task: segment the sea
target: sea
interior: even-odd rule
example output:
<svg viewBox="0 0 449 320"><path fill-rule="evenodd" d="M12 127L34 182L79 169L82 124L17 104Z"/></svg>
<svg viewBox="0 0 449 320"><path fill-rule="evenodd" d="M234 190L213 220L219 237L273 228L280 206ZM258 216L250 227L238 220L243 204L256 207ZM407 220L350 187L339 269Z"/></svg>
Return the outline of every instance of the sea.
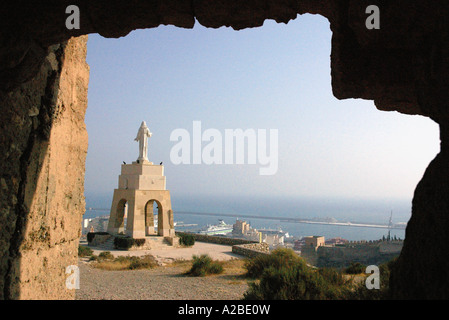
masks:
<svg viewBox="0 0 449 320"><path fill-rule="evenodd" d="M339 237L352 241L369 240L377 240L388 235L401 239L405 239L405 229L394 229L352 226L348 225L342 226L319 224L312 224L284 221L276 218L295 218L319 221L328 220L356 224L376 224L389 225L390 218L393 224L405 224L411 217L411 199L380 199L307 198L303 197L287 198L248 197L238 196L172 196L172 207L174 214L174 220L177 224L175 230L195 232L209 225L215 225L221 220L228 224L234 224L237 219L246 221L255 229L281 229L297 239L306 236L323 236L327 239ZM85 219L109 215L110 205L107 198L93 198L86 195L86 207ZM179 226L183 224L194 225L185 227Z"/></svg>

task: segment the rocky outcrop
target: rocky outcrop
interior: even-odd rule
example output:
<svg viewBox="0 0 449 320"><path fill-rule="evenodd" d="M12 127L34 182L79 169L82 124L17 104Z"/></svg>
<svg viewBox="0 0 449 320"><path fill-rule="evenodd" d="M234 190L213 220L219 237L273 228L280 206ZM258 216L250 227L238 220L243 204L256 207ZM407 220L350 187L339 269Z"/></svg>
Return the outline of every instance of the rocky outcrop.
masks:
<svg viewBox="0 0 449 320"><path fill-rule="evenodd" d="M447 165L448 157L445 148L449 115L447 104L449 92L449 2L441 0L429 1L419 0L374 1L360 0L250 0L246 1L178 0L128 1L110 0L48 1L39 3L16 0L2 2L0 62L0 127L2 131L0 138L0 186L2 190L0 201L1 244L0 279L1 295L6 298L25 297L34 284L42 292L45 280L23 270L40 254L40 246L51 248L55 245L63 256L62 247L73 240L73 232L66 227L69 223L77 231L75 220L70 215L82 207L83 155L87 146L82 120L87 86L87 70L84 59L74 48L84 40L68 40L73 37L96 32L106 37L121 37L138 28L150 28L166 24L192 29L195 21L207 27L229 26L236 29L261 26L266 18L285 23L303 13L321 14L329 20L332 33L331 73L333 94L339 99L358 98L374 100L378 109L427 116L440 124L443 149L429 167L415 192L412 220L408 223L405 245L391 282L397 297L422 297L447 297L449 289L447 262L447 237L443 231L449 225ZM81 27L78 31L65 28L65 8L73 3L81 9ZM380 7L380 30L368 30L365 25L367 7L374 4ZM46 268L60 272L64 259L56 267L56 255L47 257ZM62 212L66 212L64 227L54 228ZM64 72L64 59L71 56L73 67ZM72 193L62 186L73 183ZM65 161L53 161L57 154ZM62 230L59 235L51 230ZM66 92L60 101L60 92ZM76 135L69 136L72 128ZM74 158L66 157L69 152Z"/></svg>
<svg viewBox="0 0 449 320"><path fill-rule="evenodd" d="M441 151L430 164L415 191L412 209L413 213L406 230L406 241L398 261L395 265L390 281L393 296L408 299L449 299L449 278L448 274L449 266L449 196L449 147L448 143L449 133L445 127L441 127Z"/></svg>
<svg viewBox="0 0 449 320"><path fill-rule="evenodd" d="M81 219L85 209L83 192L85 159L87 150L87 135L84 123L84 114L87 104L88 68L85 60L87 35L67 42L49 47L45 59L36 76L13 91L0 95L2 109L0 124L2 132L0 143L1 188L0 199L1 212L0 219L1 228L0 297L7 299L74 299L74 291L65 289L66 267L77 264L77 250L80 234Z"/></svg>
<svg viewBox="0 0 449 320"><path fill-rule="evenodd" d="M9 1L7 17L0 22L0 30L4 30L2 43L6 44L0 50L0 86L9 89L24 81L31 79L45 57L45 47L65 41L71 37L91 33L98 33L106 37L121 37L136 29L151 28L168 24L191 29L197 21L204 26L215 28L226 26L239 30L245 28L262 26L266 19L272 19L278 22L286 23L304 13L320 14L328 18L333 33L331 62L332 66L332 85L334 94L338 99L359 98L374 100L380 110L394 110L409 114L421 114L435 119L446 116L445 99L448 91L446 77L448 67L446 59L448 30L446 18L449 14L449 4L441 0L434 1L431 7L425 0L398 0L393 2L358 0L330 0L326 1L306 0L259 0L237 1L196 0L110 1L74 1L62 0L55 3L36 5L32 2L20 1ZM80 10L81 29L68 30L65 25L66 6L77 4ZM367 18L366 7L377 3L381 12L380 30L367 30L365 23Z"/></svg>

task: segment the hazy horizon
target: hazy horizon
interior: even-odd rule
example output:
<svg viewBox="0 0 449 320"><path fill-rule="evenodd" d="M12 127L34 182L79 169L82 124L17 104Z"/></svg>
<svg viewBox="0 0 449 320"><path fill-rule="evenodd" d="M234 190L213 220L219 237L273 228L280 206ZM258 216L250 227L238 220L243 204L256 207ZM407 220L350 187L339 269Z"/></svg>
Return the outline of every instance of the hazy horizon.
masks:
<svg viewBox="0 0 449 320"><path fill-rule="evenodd" d="M354 222L378 222L387 224L392 211L393 213L393 223L407 222L411 214L411 202L407 199L374 199L298 197L280 197L234 196L228 197L224 196L196 195L192 196L172 194L172 206L175 216L177 212L232 214L289 217L296 217L308 219L317 217L322 218L331 217L341 220L350 220ZM86 208L105 209L105 216L109 213L113 193L107 195L86 196Z"/></svg>

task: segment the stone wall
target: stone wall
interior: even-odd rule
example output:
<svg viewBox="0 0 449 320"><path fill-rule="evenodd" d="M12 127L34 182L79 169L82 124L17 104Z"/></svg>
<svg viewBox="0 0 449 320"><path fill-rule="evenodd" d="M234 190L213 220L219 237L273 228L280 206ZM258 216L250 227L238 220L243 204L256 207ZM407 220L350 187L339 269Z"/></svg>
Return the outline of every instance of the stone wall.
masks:
<svg viewBox="0 0 449 320"><path fill-rule="evenodd" d="M90 242L88 242L89 247L90 246L98 246L104 243L109 240L113 236L109 234L92 234L92 238ZM88 237L88 241L89 241L89 235Z"/></svg>
<svg viewBox="0 0 449 320"><path fill-rule="evenodd" d="M319 267L344 267L349 266L351 262L359 262L366 265L379 265L391 260L400 254L402 247L402 241L397 241L395 242L353 243L345 245L329 246L321 246L316 249L306 247L302 249L301 256L310 264Z"/></svg>
<svg viewBox="0 0 449 320"><path fill-rule="evenodd" d="M149 237L145 237L145 242L142 246L134 245L131 248L127 249L128 251L147 250L152 250L163 249L167 247L168 246L176 248L176 247L180 247L179 241L179 237L168 237L157 236L153 236Z"/></svg>
<svg viewBox="0 0 449 320"><path fill-rule="evenodd" d="M194 237L195 241L220 244L232 246L235 245L253 243L259 243L255 241L241 239L233 238L218 236L205 235L193 233L177 232L176 231L176 235L179 237L185 234L191 235Z"/></svg>
<svg viewBox="0 0 449 320"><path fill-rule="evenodd" d="M232 245L232 251L233 253L248 257L248 258L252 258L256 257L260 255L266 255L270 254L269 247L270 246L266 243L252 243L248 244Z"/></svg>
<svg viewBox="0 0 449 320"><path fill-rule="evenodd" d="M309 265L316 266L318 261L318 255L315 247L312 247L306 246L301 249L301 257L305 259Z"/></svg>

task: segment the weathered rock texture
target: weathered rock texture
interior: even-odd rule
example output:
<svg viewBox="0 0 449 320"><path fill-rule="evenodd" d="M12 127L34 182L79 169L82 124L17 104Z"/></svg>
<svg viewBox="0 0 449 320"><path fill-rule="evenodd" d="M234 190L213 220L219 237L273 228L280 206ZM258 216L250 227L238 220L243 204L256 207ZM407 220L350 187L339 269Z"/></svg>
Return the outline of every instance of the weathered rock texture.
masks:
<svg viewBox="0 0 449 320"><path fill-rule="evenodd" d="M395 297L449 297L449 248L446 230L449 226L448 168L449 152L445 150L448 138L449 112L447 105L449 90L449 3L444 0L427 1L421 0L257 0L235 1L211 0L156 0L150 1L120 0L41 1L38 6L34 2L15 0L1 3L2 17L0 24L0 98L1 103L0 128L5 134L0 137L1 159L1 240L0 283L5 298L26 297L20 293L46 286L38 273L15 272L29 268L26 262L15 257L24 255L25 243L35 243L28 251L29 260L39 256L39 242L31 241L29 221L43 226L41 239L46 233L51 220L63 215L55 209L82 206L83 163L70 158L78 181L72 189L72 200L59 198L42 214L27 213L35 205L43 205L52 194L52 190L58 190L69 170L63 162L54 168L54 179L48 174L48 190L40 193L43 187L38 180L48 172L45 159L54 153L50 139L69 134L69 128L63 126L58 130L51 120L57 117L56 108L49 107L58 96L58 90L67 90L59 82L59 75L74 79L74 71L85 70L85 63L79 59L79 67L67 74L61 72L61 68L50 71L48 50L53 51L57 61L67 55L64 43L72 37L96 32L106 37L121 37L138 28L153 28L165 23L191 29L196 21L207 27L229 26L236 29L261 26L266 18L285 23L303 13L320 14L328 18L333 35L332 40L331 68L333 93L338 99L359 98L374 100L378 109L428 116L441 125L442 151L429 167L416 190L413 205L413 216L408 225L405 246L391 280ZM65 7L77 4L81 11L81 30L68 30L65 26ZM381 15L380 30L368 30L365 26L367 6L375 4L380 8ZM71 140L77 153L82 154L86 143L83 137ZM83 107L80 98L70 111L67 102L65 110L81 116ZM60 271L62 264L49 259L57 255L48 258L47 265ZM84 94L86 87L73 87L73 97ZM61 146L61 157L71 148ZM70 242L70 232L66 228L65 240ZM77 128L83 128L82 121L73 125ZM55 246L64 253L63 244ZM51 241L63 238L52 236ZM67 209L67 216L75 212ZM61 47L49 47L59 43ZM70 228L80 228L74 224Z"/></svg>
<svg viewBox="0 0 449 320"><path fill-rule="evenodd" d="M248 244L243 244L233 245L232 247L232 251L233 253L252 258L262 255L266 255L270 254L269 245L266 243L252 243Z"/></svg>
<svg viewBox="0 0 449 320"><path fill-rule="evenodd" d="M50 47L37 75L31 80L21 85L13 91L0 95L2 111L0 115L1 136L0 141L1 150L0 157L1 191L0 202L1 208L0 223L1 227L0 296L7 299L74 299L74 290L65 289L66 266L77 265L77 250L80 234L81 219L85 209L84 196L84 168L87 149L87 134L84 122L84 115L87 104L88 68L85 60L87 35Z"/></svg>

